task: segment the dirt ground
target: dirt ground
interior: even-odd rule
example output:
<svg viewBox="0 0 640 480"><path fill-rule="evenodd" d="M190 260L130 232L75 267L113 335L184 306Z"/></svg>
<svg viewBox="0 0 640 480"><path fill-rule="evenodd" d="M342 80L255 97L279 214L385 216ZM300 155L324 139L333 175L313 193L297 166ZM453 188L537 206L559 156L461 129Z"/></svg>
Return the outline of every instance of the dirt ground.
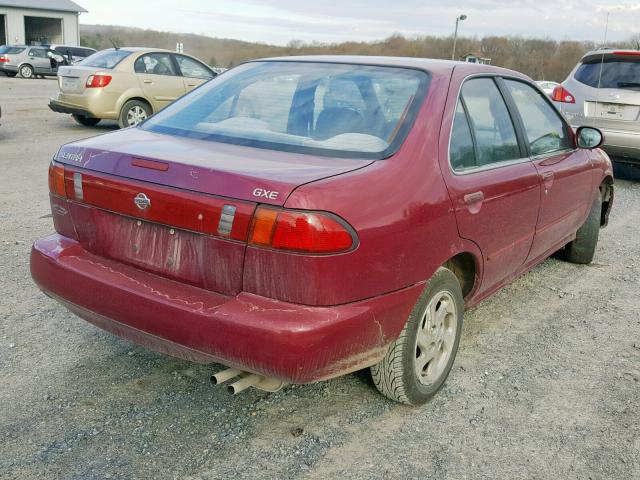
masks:
<svg viewBox="0 0 640 480"><path fill-rule="evenodd" d="M113 130L113 123L91 128L78 126L68 116L52 113L46 103L57 87L55 80L0 79L1 250L0 255L0 479L215 479L219 478L384 479L428 478L439 479L639 479L640 470L640 183L618 181L610 226L602 231L594 265L578 266L551 258L467 314L459 353L447 385L429 404L416 409L391 403L376 392L366 371L315 385L289 387L274 395L250 390L234 398L207 380L215 367L195 365L144 350L101 331L79 319L37 290L29 275L29 252L32 241L52 231L47 190L47 165L61 143Z"/></svg>

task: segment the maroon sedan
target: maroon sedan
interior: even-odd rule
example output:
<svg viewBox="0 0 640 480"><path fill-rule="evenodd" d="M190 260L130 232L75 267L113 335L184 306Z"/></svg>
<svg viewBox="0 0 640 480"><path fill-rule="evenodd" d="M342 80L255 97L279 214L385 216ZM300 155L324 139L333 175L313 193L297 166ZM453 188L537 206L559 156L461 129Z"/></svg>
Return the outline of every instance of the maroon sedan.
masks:
<svg viewBox="0 0 640 480"><path fill-rule="evenodd" d="M420 59L335 56L285 58L248 62L214 79L136 127L65 145L50 164L50 196L56 233L35 242L31 256L31 273L40 288L79 316L108 331L155 350L198 362L217 362L230 368L212 377L217 382L232 380L232 392L252 386L272 391L285 383L316 382L370 366L378 389L392 399L411 404L422 404L442 386L453 364L460 340L463 312L555 252L576 263L592 262L600 228L606 224L614 195L610 160L600 149L601 132L587 127L574 133L543 92L528 78L513 71L487 66Z"/></svg>

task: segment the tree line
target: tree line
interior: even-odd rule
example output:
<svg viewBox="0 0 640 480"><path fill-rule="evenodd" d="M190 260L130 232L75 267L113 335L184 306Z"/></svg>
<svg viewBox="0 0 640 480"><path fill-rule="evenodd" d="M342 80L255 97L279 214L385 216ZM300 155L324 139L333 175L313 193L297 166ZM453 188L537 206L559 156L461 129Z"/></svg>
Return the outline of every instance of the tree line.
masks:
<svg viewBox="0 0 640 480"><path fill-rule="evenodd" d="M197 57L212 66L231 67L251 59L287 55L332 54L403 56L443 59L450 59L453 46L453 37L422 36L409 38L395 34L383 40L371 42L346 42L330 44L316 42L308 43L293 39L287 46L278 46L191 34L182 34L126 27L98 25L81 25L81 44L96 49L111 48L114 43L119 46L137 46L163 48L174 50L178 42L184 43L184 51ZM491 59L492 64L522 72L536 80L546 80L563 81L584 53L599 48L597 42L526 38L520 37L489 36L484 38L470 37L458 38L456 47L457 59L470 52ZM622 42L610 43L610 47L640 49L640 34Z"/></svg>

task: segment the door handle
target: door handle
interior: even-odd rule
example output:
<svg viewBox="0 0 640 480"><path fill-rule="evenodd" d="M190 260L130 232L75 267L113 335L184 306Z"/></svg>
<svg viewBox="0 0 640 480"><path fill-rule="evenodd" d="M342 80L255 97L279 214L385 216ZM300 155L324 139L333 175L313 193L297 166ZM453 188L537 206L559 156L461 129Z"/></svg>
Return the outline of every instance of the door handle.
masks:
<svg viewBox="0 0 640 480"><path fill-rule="evenodd" d="M551 171L546 171L541 174L541 177L544 184L545 190L545 194L547 194L549 189L552 187L554 180L554 173Z"/></svg>
<svg viewBox="0 0 640 480"><path fill-rule="evenodd" d="M147 84L151 84L154 82L151 80L143 80L143 83Z"/></svg>
<svg viewBox="0 0 640 480"><path fill-rule="evenodd" d="M482 191L479 191L464 195L464 201L467 207L468 211L472 214L477 214L480 210L482 206L484 199L484 195Z"/></svg>

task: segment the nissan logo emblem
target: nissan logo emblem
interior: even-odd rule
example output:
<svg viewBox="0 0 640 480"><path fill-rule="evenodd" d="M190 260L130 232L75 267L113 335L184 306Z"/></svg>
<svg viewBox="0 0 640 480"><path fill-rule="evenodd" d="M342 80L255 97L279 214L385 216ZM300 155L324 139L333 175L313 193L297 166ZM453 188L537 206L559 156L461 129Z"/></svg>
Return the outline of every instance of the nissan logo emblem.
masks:
<svg viewBox="0 0 640 480"><path fill-rule="evenodd" d="M144 210L150 207L151 203L151 201L149 197L143 193L139 193L135 196L134 201L135 204L139 209Z"/></svg>

